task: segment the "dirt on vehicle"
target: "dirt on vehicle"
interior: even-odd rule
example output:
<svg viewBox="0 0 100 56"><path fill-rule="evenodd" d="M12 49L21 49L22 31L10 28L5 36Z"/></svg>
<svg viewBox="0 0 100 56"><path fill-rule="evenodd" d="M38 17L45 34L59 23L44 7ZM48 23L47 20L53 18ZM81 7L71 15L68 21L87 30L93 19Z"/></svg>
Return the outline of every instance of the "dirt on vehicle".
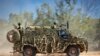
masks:
<svg viewBox="0 0 100 56"><path fill-rule="evenodd" d="M68 56L79 56L80 53L84 51L86 51L87 53L88 49L88 43L84 38L80 38L72 35L68 29L65 25L55 26L57 25L49 26L31 26L27 27L24 29L22 28L20 23L18 23L18 27L16 26L15 25L13 30L12 28L9 32L8 30L7 36L7 40L11 43L13 43L13 52L14 56L15 56L16 53L22 53L23 56L34 56L38 53L44 54L53 53L66 53L67 55Z"/></svg>

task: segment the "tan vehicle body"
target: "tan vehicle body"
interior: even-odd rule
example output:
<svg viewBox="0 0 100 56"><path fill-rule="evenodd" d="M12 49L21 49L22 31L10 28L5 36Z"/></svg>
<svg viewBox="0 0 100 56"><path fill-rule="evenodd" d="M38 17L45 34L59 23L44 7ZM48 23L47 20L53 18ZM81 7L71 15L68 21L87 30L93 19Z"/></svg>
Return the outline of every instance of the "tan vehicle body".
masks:
<svg viewBox="0 0 100 56"><path fill-rule="evenodd" d="M79 48L80 52L87 51L88 49L88 42L82 38L77 38L79 37L71 36L73 35L66 30L63 31L68 32L67 36L66 38L62 38L59 34L59 29L57 28L52 28L48 26L41 27L39 26L30 26L25 29L21 29L21 28L14 29L8 32L7 37L8 41L14 44L13 50L15 51L13 52L22 52L24 51L24 47L25 48L28 46L32 47L35 51L35 53L66 53L68 48L71 46L74 46ZM11 36L12 35L14 36Z"/></svg>

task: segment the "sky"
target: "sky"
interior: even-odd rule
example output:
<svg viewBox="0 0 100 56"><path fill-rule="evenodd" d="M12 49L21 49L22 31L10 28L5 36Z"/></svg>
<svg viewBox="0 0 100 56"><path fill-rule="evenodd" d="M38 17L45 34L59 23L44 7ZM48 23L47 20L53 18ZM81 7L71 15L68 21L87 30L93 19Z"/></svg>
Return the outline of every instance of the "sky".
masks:
<svg viewBox="0 0 100 56"><path fill-rule="evenodd" d="M10 13L16 13L16 14L19 14L24 12L27 11L27 12L32 12L34 16L36 13L36 9L40 7L42 3L46 3L49 4L52 8L55 8L55 1L54 0L0 0L0 19L6 19L6 20L9 19L9 15ZM97 13L100 12L99 8L100 10L99 3L100 3L100 0L94 0L94 3L93 4L97 4L94 6L96 8L97 7L98 8L93 10L93 12L88 12L88 13L90 13L91 16L95 16L95 17L100 18L99 14L100 15L100 13ZM78 3L77 3L76 8L79 8L81 4L81 0L78 0ZM91 1L88 0L85 0L88 1L88 3L92 3ZM87 7L86 2L83 2ZM85 8L85 6L82 7ZM95 13L94 10L96 11ZM84 0L82 0L82 1L84 1ZM97 7L98 6L98 7ZM85 10L84 10L85 11ZM87 12L87 11L86 11ZM91 14L92 14L92 15ZM96 15L95 15L96 14Z"/></svg>
<svg viewBox="0 0 100 56"><path fill-rule="evenodd" d="M49 0L0 0L0 19L8 19L9 18L9 15L10 13L16 13L19 14L19 13L23 13L24 11L27 11L27 12L32 12L33 14L36 13L36 9L40 7L42 3L47 3L50 4L52 6L50 3L53 3L54 4L54 3L53 3L54 1L53 0L50 0L50 1ZM50 2L50 3L49 3Z"/></svg>

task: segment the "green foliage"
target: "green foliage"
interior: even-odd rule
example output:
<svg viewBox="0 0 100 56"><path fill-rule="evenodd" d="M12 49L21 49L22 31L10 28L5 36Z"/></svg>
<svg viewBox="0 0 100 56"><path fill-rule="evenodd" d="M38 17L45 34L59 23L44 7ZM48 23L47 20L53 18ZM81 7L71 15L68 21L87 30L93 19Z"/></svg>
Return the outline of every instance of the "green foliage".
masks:
<svg viewBox="0 0 100 56"><path fill-rule="evenodd" d="M12 12L9 16L9 22L12 24L18 24L16 23L21 22L24 27L27 23L28 23L36 25L44 26L45 25L49 25L49 26L53 25L54 21L55 22L59 25L63 24L67 24L68 21L69 23L69 29L72 33L72 34L76 36L80 36L89 40L90 42L94 40L94 41L97 40L100 42L99 39L100 41L100 29L99 31L100 27L100 20L99 21L96 19L91 18L88 13L89 12L87 12L83 14L82 15L82 10L84 10L83 8L79 8L77 14L78 15L73 16L72 14L76 4L77 4L77 0L55 0L56 6L53 10L52 7L48 6L50 5L46 3L44 3L40 6L41 7L37 9L37 16L38 17L34 18L34 22L33 19L33 14L31 13L26 12L22 14L12 14ZM92 3L88 3L86 7L85 10L88 11L92 11L94 10L94 6L91 5L93 5ZM86 3L86 1L84 1L81 3L84 5L81 6L85 5L87 4L84 4L83 3ZM91 1L95 2L93 0ZM98 21L99 23L97 23Z"/></svg>
<svg viewBox="0 0 100 56"><path fill-rule="evenodd" d="M49 5L45 3L41 5L41 8L38 8L37 11L37 17L34 23L36 25L43 25L41 26L46 25L51 25L52 24L54 19L53 16L52 11Z"/></svg>
<svg viewBox="0 0 100 56"><path fill-rule="evenodd" d="M17 15L19 14L15 14L11 13L9 16L9 24L12 24L10 25L16 24L16 26L18 22L19 24L19 21L22 25L22 26L26 27L25 26L33 24L33 14L32 13L24 12L24 13Z"/></svg>

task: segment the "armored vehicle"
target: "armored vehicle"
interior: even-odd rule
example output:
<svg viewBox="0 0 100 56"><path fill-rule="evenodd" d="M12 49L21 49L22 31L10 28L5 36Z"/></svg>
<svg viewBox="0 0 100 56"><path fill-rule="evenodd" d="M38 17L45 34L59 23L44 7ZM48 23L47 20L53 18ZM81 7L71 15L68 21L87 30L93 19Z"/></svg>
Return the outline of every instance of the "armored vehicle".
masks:
<svg viewBox="0 0 100 56"><path fill-rule="evenodd" d="M87 51L88 51L88 42L82 38L78 38L78 37L72 35L68 30L61 27L49 26L32 26L26 27L24 30L21 26L20 28L20 24L18 24L18 27L16 27L8 32L7 35L7 40L12 43L13 43L13 49L14 53L17 52L24 54L22 55L25 56L35 56L37 52L38 53L44 53L42 54L51 53L66 53L67 55L68 56L79 56L80 52Z"/></svg>

